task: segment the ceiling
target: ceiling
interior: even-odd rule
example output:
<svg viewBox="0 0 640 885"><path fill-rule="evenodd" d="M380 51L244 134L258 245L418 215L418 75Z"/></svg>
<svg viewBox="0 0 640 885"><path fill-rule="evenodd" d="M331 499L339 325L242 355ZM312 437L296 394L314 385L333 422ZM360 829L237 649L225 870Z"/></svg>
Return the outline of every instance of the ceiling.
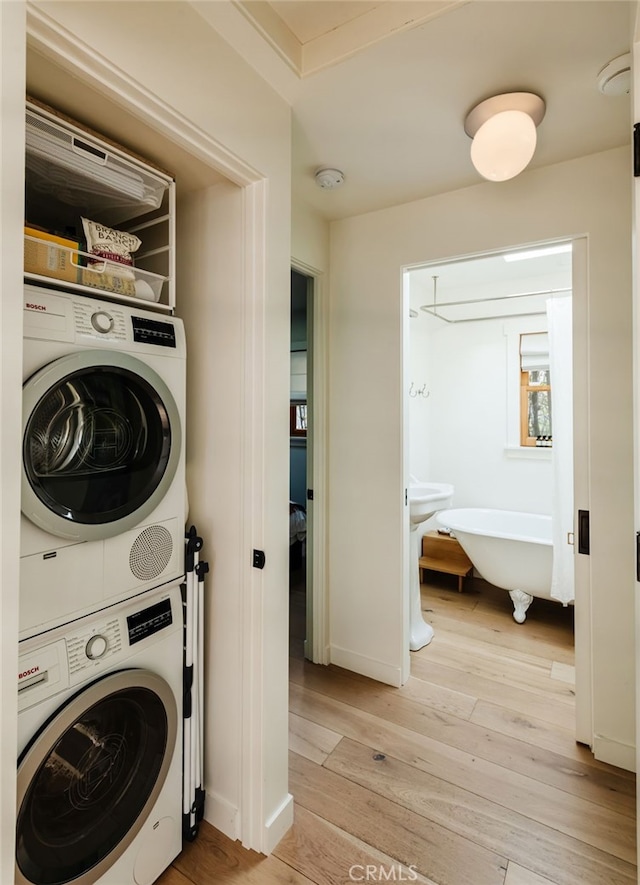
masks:
<svg viewBox="0 0 640 885"><path fill-rule="evenodd" d="M634 0L359 0L188 0L193 8L245 57L292 107L292 184L294 201L306 204L330 221L477 184L482 180L469 161L470 140L462 129L466 114L478 101L503 91L534 91L546 100L546 114L538 129L538 145L530 169L629 144L632 126L629 95L604 96L597 87L598 73L612 59L629 51ZM122 109L96 97L92 90L30 49L27 63L28 86L36 96L75 116L81 106L83 121L123 142L123 131L133 144L147 142L137 120L123 117ZM212 169L181 155L177 148L156 140L159 157L149 156L179 172L182 193L219 180ZM345 174L345 185L333 191L318 188L313 177L317 169L326 166L339 168ZM490 185L507 193L510 182Z"/></svg>
<svg viewBox="0 0 640 885"><path fill-rule="evenodd" d="M504 91L532 91L544 97L547 112L538 130L538 146L530 169L629 144L631 128L629 95L604 96L597 87L598 74L609 61L629 51L633 4L624 0L438 0L385 0L381 2L325 0L283 0L222 3L194 0L193 6L232 43L293 107L293 197L313 207L327 219L338 219L473 185L481 180L469 161L470 141L463 129L465 115L478 101ZM322 190L314 183L315 170L328 166L342 170L346 181L340 189ZM509 181L491 186L508 189ZM231 14L237 17L233 29L229 24Z"/></svg>

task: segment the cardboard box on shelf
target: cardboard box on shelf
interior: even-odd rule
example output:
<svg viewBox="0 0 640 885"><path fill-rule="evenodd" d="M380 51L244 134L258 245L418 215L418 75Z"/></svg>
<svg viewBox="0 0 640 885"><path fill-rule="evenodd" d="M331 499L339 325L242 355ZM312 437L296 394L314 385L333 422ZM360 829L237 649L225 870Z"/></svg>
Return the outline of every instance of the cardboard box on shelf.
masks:
<svg viewBox="0 0 640 885"><path fill-rule="evenodd" d="M77 253L80 247L79 242L51 234L41 230L25 225L24 232L24 268L25 272L77 283L79 270L77 263L79 257Z"/></svg>

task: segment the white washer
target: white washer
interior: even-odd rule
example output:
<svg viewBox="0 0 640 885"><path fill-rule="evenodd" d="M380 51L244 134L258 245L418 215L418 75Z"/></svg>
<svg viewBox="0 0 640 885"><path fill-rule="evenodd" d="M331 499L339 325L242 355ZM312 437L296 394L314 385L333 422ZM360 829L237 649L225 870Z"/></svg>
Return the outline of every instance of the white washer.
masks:
<svg viewBox="0 0 640 885"><path fill-rule="evenodd" d="M26 638L152 588L178 579L184 572L185 466L184 423L186 392L186 347L182 320L138 308L25 285L24 315L23 428L20 611L20 638Z"/></svg>
<svg viewBox="0 0 640 885"><path fill-rule="evenodd" d="M150 885L181 851L182 813L182 733L183 631L182 602L178 584L156 590L20 643L18 682L18 780L15 885Z"/></svg>

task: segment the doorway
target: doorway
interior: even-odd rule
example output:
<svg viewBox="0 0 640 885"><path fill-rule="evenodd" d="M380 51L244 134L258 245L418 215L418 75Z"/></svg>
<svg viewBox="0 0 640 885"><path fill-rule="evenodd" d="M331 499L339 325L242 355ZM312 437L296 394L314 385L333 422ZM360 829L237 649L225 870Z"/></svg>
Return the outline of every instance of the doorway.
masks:
<svg viewBox="0 0 640 885"><path fill-rule="evenodd" d="M291 274L290 402L289 417L290 442L289 535L290 648L291 655L311 658L311 638L313 634L312 576L313 551L311 526L312 520L313 488L313 298L314 278L292 267Z"/></svg>
<svg viewBox="0 0 640 885"><path fill-rule="evenodd" d="M544 413L550 402L548 345L543 356L530 356L531 349L544 351L539 342L547 343L551 312L561 300L569 306L569 339L585 297L580 282L585 275L573 271L584 259L582 240L527 245L501 252L471 256L404 269L410 319L408 370L410 460L408 472L424 481L451 483L454 487L453 508L490 508L552 515L554 502L560 499L556 464L561 455L560 439L549 440L553 433ZM555 425L569 436L569 460L573 455L573 424L575 408L570 387L573 378L584 379L582 345L568 351L563 381L569 376L569 399L565 408L557 412ZM567 544L573 525L573 488L580 474L580 455L576 453L576 465L570 464L560 474L568 478L568 525L554 546L558 563L566 550L570 564L570 600L574 596L573 547ZM576 736L589 744L588 723L590 689L586 681L576 677L582 689L576 709ZM576 620L576 667L586 668L588 640L581 643ZM435 519L423 526L425 536L438 530ZM542 387L527 390L522 386L524 378ZM547 604L533 598L531 611ZM554 512L553 526L560 526L560 517ZM505 594L505 607L509 610L509 597Z"/></svg>

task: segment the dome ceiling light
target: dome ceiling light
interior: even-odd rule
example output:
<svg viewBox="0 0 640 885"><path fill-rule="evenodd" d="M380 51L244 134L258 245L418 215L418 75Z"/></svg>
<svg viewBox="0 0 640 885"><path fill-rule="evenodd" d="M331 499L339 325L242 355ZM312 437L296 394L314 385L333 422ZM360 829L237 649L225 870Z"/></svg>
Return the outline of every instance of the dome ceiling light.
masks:
<svg viewBox="0 0 640 885"><path fill-rule="evenodd" d="M476 170L485 178L491 181L505 181L516 176L526 168L534 154L537 141L537 127L542 120L546 110L544 100L533 93L513 92L494 96L480 103L469 112L464 123L465 132L472 138L471 159Z"/></svg>

